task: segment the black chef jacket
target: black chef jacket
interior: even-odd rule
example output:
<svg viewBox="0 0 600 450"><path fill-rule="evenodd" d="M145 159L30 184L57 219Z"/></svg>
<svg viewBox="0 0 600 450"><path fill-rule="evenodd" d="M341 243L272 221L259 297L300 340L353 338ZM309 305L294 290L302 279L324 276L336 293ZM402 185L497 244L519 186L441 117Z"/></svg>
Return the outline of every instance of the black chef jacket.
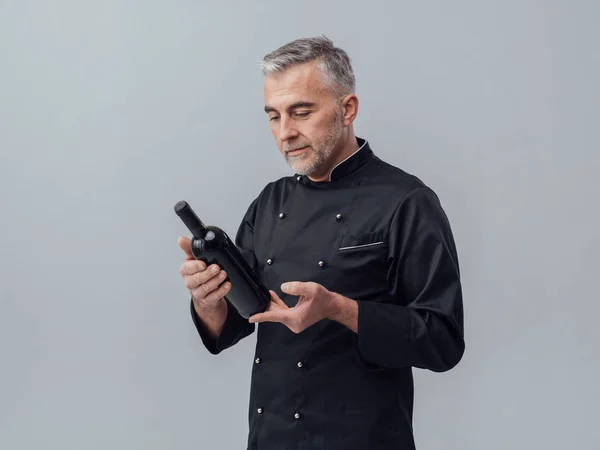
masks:
<svg viewBox="0 0 600 450"><path fill-rule="evenodd" d="M413 389L412 366L438 372L449 370L459 362L464 352L462 295L457 254L449 222L434 192L417 178L378 158L365 140L357 138L360 149L334 168L328 181L314 182L304 176L294 175L269 183L249 206L234 241L269 289L274 290L288 306L293 306L298 298L283 293L279 286L286 281L312 281L358 302L358 334L335 321L323 320L296 335L281 323L259 323L251 379L249 406L249 432L247 446L248 450L371 450L411 450L415 448L412 431ZM191 308L193 319L203 343L211 354L218 354L252 333L256 328L230 307L223 331L216 341L211 339Z"/></svg>

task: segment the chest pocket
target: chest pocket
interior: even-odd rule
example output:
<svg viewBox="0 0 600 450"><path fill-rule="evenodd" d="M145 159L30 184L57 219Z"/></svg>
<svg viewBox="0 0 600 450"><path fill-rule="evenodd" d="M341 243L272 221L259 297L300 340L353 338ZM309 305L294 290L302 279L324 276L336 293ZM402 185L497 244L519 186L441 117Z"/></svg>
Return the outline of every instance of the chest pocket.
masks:
<svg viewBox="0 0 600 450"><path fill-rule="evenodd" d="M383 229L355 234L344 234L337 238L333 268L335 272L334 289L347 293L349 297L362 298L366 297L371 293L378 291L385 286L387 270L388 243Z"/></svg>
<svg viewBox="0 0 600 450"><path fill-rule="evenodd" d="M348 234L342 235L339 241L338 253L343 254L350 254L354 253L358 254L362 253L367 254L370 252L374 254L381 253L387 246L384 236L383 230L376 231L358 234Z"/></svg>

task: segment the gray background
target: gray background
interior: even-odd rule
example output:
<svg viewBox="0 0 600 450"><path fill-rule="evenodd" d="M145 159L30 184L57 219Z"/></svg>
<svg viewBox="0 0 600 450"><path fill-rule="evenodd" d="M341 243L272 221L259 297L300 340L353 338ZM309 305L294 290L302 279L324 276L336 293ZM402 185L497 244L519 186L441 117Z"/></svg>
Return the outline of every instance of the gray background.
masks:
<svg viewBox="0 0 600 450"><path fill-rule="evenodd" d="M415 432L419 450L599 449L600 351L598 276L600 215L599 158L600 4L596 1L512 1L329 2L79 1L0 1L0 265L0 449L245 449L248 390L254 335L217 358L205 352L190 320L188 294L178 273L183 256L175 240L186 231L171 207L186 198L207 222L234 233L248 204L267 182L290 173L270 134L263 106L262 78L256 62L266 53L293 38L324 33L349 52L355 65L360 103L356 134L369 140L378 156L423 178L440 196L453 225L460 253L465 293L467 351L461 365L445 375L416 370Z"/></svg>

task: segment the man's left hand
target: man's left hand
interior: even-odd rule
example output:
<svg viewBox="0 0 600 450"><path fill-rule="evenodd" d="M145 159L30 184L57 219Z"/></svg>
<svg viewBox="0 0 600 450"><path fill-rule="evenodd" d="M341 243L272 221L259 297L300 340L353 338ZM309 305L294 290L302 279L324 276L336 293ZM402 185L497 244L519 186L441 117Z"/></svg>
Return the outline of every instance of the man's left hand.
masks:
<svg viewBox="0 0 600 450"><path fill-rule="evenodd" d="M271 295L271 303L267 311L253 315L249 319L249 323L266 322L278 322L282 323L295 333L299 333L321 320L332 317L336 310L335 294L316 282L304 282L295 281L282 284L281 288L283 292L300 297L297 303L294 307L288 307L279 297L274 291L270 291Z"/></svg>

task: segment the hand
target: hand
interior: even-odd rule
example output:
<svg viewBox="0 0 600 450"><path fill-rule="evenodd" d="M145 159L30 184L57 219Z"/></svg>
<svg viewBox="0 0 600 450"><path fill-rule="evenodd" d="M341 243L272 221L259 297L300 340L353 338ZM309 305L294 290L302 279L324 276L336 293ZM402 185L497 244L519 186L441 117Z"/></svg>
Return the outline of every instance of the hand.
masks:
<svg viewBox="0 0 600 450"><path fill-rule="evenodd" d="M323 286L314 282L296 282L284 283L281 288L283 292L292 295L299 295L299 299L296 305L290 309L277 295L274 291L270 291L271 295L271 303L267 311L253 315L249 318L249 322L253 323L262 322L278 322L282 323L295 333L299 333L323 319L330 318L336 310L336 305L334 299L334 294Z"/></svg>
<svg viewBox="0 0 600 450"><path fill-rule="evenodd" d="M180 271L182 278L183 276L185 286L190 290L194 304L196 308L216 307L220 304L225 296L231 289L231 282L227 282L223 283L227 276L225 271L215 264L208 266L202 261L195 259L191 252L191 243L190 238L180 237L178 241L179 245L186 254L185 260L181 266Z"/></svg>

